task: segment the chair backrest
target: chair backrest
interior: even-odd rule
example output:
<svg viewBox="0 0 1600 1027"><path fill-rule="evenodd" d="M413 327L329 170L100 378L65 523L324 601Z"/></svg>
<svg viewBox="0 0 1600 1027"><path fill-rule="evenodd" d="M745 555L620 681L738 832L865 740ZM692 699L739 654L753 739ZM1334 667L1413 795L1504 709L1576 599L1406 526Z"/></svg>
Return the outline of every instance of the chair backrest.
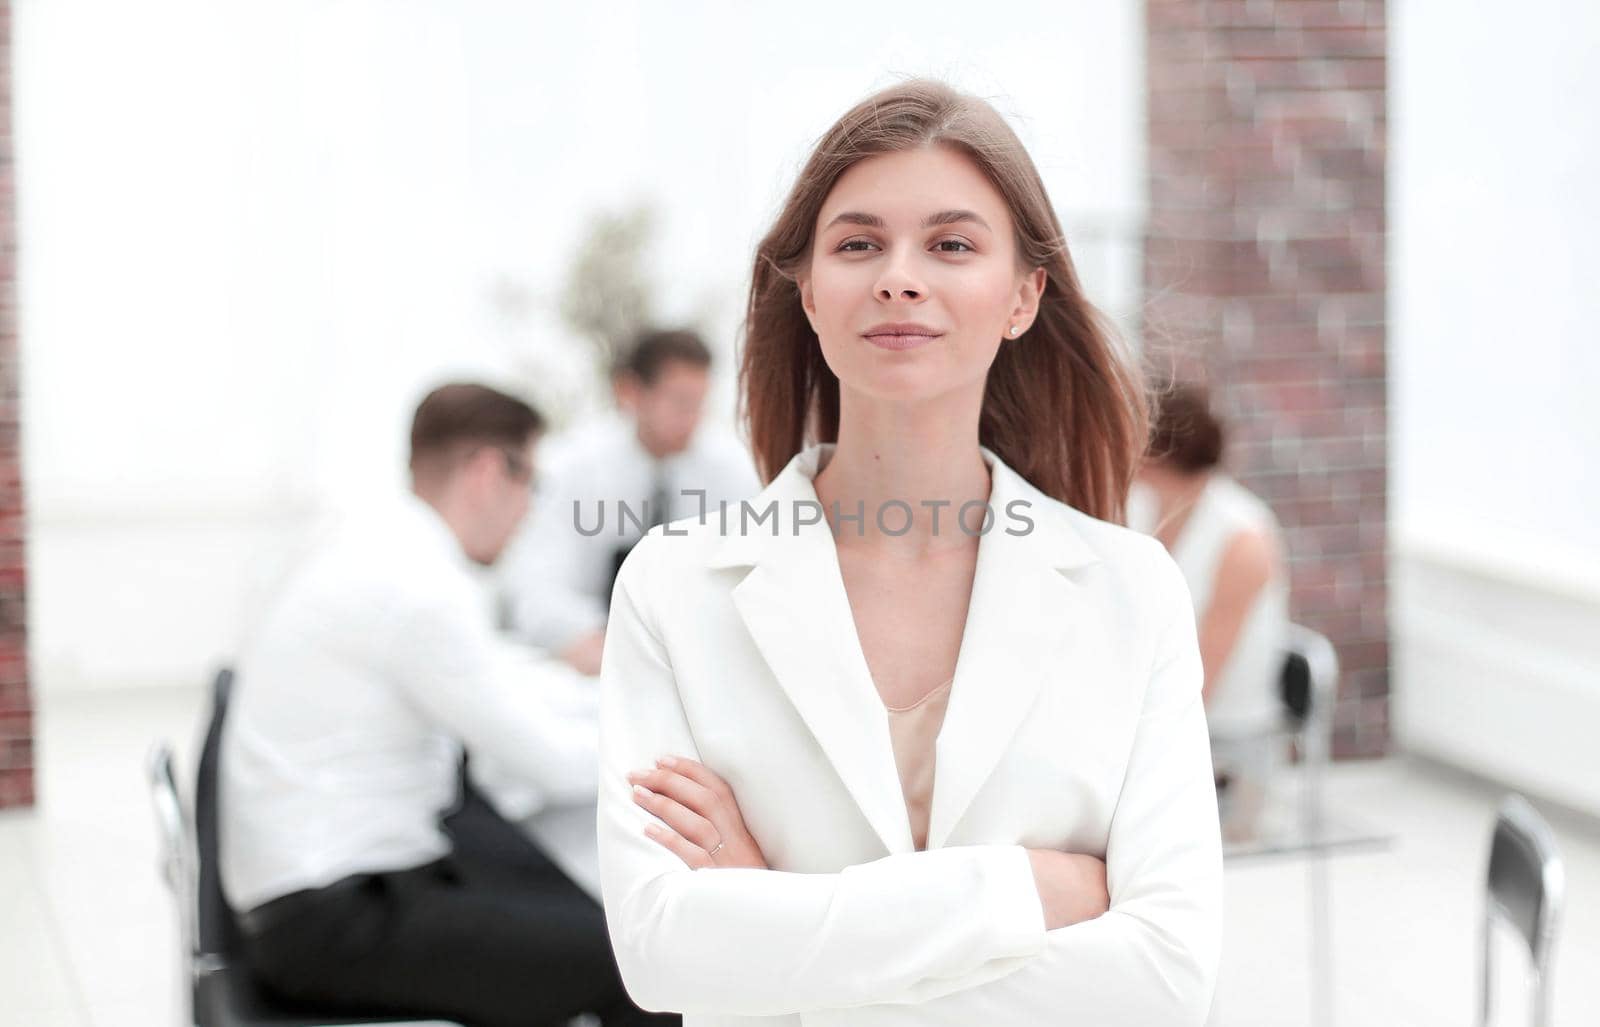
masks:
<svg viewBox="0 0 1600 1027"><path fill-rule="evenodd" d="M281 1008L279 1000L264 993L242 965L240 928L222 890L219 866L219 779L222 737L234 680L232 668L222 668L212 684L212 703L197 769L194 810L194 887L182 894L194 896L196 947L189 948L196 982L193 998L196 1022L238 1024L247 1027L299 1027L335 1024L390 1024L394 1027L461 1027L450 1020L397 1020L384 1013L366 1016ZM171 777L169 760L166 777Z"/></svg>
<svg viewBox="0 0 1600 1027"><path fill-rule="evenodd" d="M1548 1022L1552 952L1564 896L1564 866L1549 825L1525 799L1513 794L1501 804L1492 832L1486 877L1486 898L1483 930L1481 1023L1490 1023L1492 1013L1493 967L1493 922L1497 917L1511 926L1527 949L1532 979L1532 1024L1541 1027Z"/></svg>
<svg viewBox="0 0 1600 1027"><path fill-rule="evenodd" d="M1286 715L1293 724L1300 726L1313 717L1321 717L1330 712L1335 698L1339 671L1336 651L1329 640L1322 634L1298 624L1291 624L1289 644L1279 678L1279 694Z"/></svg>
<svg viewBox="0 0 1600 1027"><path fill-rule="evenodd" d="M195 892L196 872L192 834L183 806L176 780L173 752L169 743L158 742L147 759L147 776L157 828L160 849L159 870L175 899L179 914L180 941L186 961L191 963L197 951L196 907L191 898Z"/></svg>
<svg viewBox="0 0 1600 1027"><path fill-rule="evenodd" d="M1291 721L1301 723L1309 716L1312 702L1311 677L1309 663L1304 654L1291 648L1286 654L1280 677L1280 696L1285 712Z"/></svg>
<svg viewBox="0 0 1600 1027"><path fill-rule="evenodd" d="M223 668L217 674L212 687L212 704L197 770L194 809L197 862L197 938L199 954L225 962L239 947L240 938L238 926L223 894L219 869L218 796L221 739L234 677L232 668Z"/></svg>

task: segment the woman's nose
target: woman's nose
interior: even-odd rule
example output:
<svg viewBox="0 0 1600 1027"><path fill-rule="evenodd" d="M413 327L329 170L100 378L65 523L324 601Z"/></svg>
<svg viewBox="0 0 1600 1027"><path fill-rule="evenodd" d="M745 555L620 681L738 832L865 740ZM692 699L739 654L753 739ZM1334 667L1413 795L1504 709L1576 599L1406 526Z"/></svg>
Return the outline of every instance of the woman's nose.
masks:
<svg viewBox="0 0 1600 1027"><path fill-rule="evenodd" d="M919 300L926 295L925 285L911 271L904 257L892 257L886 263L882 273L876 284L875 293L878 298L885 301L904 300Z"/></svg>

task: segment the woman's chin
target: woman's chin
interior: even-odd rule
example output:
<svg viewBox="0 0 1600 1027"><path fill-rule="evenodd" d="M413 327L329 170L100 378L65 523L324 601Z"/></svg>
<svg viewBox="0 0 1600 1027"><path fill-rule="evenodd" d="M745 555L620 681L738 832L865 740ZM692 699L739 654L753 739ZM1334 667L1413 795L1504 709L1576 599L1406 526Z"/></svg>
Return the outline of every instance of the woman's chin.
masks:
<svg viewBox="0 0 1600 1027"><path fill-rule="evenodd" d="M932 374L928 368L901 367L897 368L877 368L870 371L841 378L841 392L854 394L862 400L875 403L911 406L936 402L947 402L966 387L973 387L981 400L982 380L974 386L964 381L951 379L948 374Z"/></svg>

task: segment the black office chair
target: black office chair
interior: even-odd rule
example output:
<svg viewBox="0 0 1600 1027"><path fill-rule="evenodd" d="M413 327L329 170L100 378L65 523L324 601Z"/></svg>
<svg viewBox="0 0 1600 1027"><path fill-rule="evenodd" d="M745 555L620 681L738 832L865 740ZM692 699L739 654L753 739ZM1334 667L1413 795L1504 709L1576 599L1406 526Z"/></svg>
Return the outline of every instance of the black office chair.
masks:
<svg viewBox="0 0 1600 1027"><path fill-rule="evenodd" d="M1323 824L1323 779L1331 757L1331 721L1338 686L1339 668L1336 650L1325 636L1301 625L1291 623L1287 647L1277 681L1280 711L1277 722L1245 736L1230 737L1230 741L1249 745L1273 747L1276 752L1286 753L1291 743L1301 763L1300 818L1304 842L1320 838ZM1259 847L1251 842L1238 851L1249 851Z"/></svg>
<svg viewBox="0 0 1600 1027"><path fill-rule="evenodd" d="M185 816L175 778L170 744L157 744L149 761L150 786L163 848L162 871L178 903L184 962L191 1004L191 1022L200 1027L306 1027L366 1024L427 1024L451 1027L451 1021L397 1017L393 1014L364 1016L288 1004L265 992L243 964L239 927L222 891L218 862L218 771L221 735L233 680L230 668L219 671L212 688L212 707L197 771L193 820Z"/></svg>
<svg viewBox="0 0 1600 1027"><path fill-rule="evenodd" d="M1302 765L1301 820L1305 839L1315 846L1323 840L1325 823L1324 778L1331 761L1331 726L1340 670L1336 650L1325 636L1301 625L1291 624L1289 648L1279 680L1285 727L1292 732ZM1310 952L1311 976L1309 992L1313 1025L1331 1021L1332 983L1331 955L1332 943L1331 907L1326 863L1321 852L1314 850L1308 865L1307 893L1311 925Z"/></svg>
<svg viewBox="0 0 1600 1027"><path fill-rule="evenodd" d="M1331 720L1338 687L1339 667L1336 651L1325 635L1293 623L1278 681L1281 715L1277 723L1244 740L1248 744L1275 746L1281 753L1292 741L1300 761L1298 834L1281 839L1260 838L1224 848L1229 859L1283 852L1297 852L1307 855L1307 895L1310 925L1310 984L1308 995L1312 1024L1326 1024L1331 1004L1332 985L1331 958L1332 933L1329 888L1323 846L1325 841L1324 778L1331 759Z"/></svg>
<svg viewBox="0 0 1600 1027"><path fill-rule="evenodd" d="M1319 836L1323 826L1323 777L1331 759L1331 726L1340 670L1336 650L1324 635L1298 624L1291 624L1289 645L1279 683L1285 727L1293 734L1298 755L1305 768L1305 790L1302 801L1303 826L1311 839Z"/></svg>
<svg viewBox="0 0 1600 1027"><path fill-rule="evenodd" d="M1486 877L1486 898L1482 934L1482 1025L1491 1024L1493 980L1493 929L1496 918L1510 925L1528 950L1533 1027L1548 1027L1550 1012L1550 974L1554 943L1564 896L1564 865L1548 824L1524 798L1513 794L1502 803L1492 832Z"/></svg>

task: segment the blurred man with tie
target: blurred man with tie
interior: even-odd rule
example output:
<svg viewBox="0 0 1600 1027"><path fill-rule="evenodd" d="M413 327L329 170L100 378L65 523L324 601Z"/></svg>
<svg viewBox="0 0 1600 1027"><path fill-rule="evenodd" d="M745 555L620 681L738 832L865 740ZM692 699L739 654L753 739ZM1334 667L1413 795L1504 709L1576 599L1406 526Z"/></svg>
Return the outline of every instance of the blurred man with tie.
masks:
<svg viewBox="0 0 1600 1027"><path fill-rule="evenodd" d="M558 655L584 674L598 673L612 583L623 558L650 526L706 512L714 518L722 501L732 507L760 489L751 457L734 438L702 429L701 420L710 378L711 353L695 332L651 330L641 336L616 369L613 380L620 415L574 431L545 454L538 505L504 564L513 630L533 644Z"/></svg>

